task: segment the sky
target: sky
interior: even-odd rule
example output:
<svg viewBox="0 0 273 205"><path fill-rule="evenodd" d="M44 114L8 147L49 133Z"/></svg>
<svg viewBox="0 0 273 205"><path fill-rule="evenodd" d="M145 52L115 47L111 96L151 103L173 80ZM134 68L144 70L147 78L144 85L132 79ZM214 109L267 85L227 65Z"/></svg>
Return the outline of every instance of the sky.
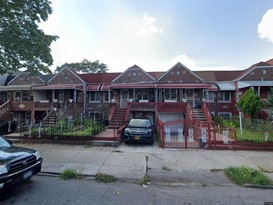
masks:
<svg viewBox="0 0 273 205"><path fill-rule="evenodd" d="M60 36L58 40L51 45L52 54L55 64L51 67L52 71L65 63L80 62L84 59L92 61L98 60L108 66L108 72L122 72L132 66L137 65L146 71L167 71L179 61L191 70L239 70L248 68L253 64L273 58L273 0L51 0L53 11L47 21L40 24L40 28L47 34Z"/></svg>

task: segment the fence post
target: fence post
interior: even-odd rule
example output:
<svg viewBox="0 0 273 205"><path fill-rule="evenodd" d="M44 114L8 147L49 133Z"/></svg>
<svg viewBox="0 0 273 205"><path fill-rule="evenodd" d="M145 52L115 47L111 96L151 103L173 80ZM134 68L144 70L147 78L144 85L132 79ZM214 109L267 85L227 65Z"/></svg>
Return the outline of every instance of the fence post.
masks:
<svg viewBox="0 0 273 205"><path fill-rule="evenodd" d="M211 148L211 123L208 123L208 148Z"/></svg>
<svg viewBox="0 0 273 205"><path fill-rule="evenodd" d="M164 147L165 143L164 130L164 126L165 125L161 124L161 147L164 148L165 146Z"/></svg>

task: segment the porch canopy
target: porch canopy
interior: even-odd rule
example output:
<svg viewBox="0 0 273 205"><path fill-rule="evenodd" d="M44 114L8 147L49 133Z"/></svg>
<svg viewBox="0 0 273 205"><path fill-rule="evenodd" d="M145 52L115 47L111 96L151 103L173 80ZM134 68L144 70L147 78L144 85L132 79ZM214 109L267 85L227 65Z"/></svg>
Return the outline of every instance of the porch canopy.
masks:
<svg viewBox="0 0 273 205"><path fill-rule="evenodd" d="M116 84L111 84L109 87L109 88L116 89L134 88L155 88L155 84L147 83L140 84L142 83L137 84L123 83L120 83Z"/></svg>
<svg viewBox="0 0 273 205"><path fill-rule="evenodd" d="M89 84L87 87L87 91L99 91L99 90L101 86L101 84Z"/></svg>
<svg viewBox="0 0 273 205"><path fill-rule="evenodd" d="M271 86L273 85L273 81L242 81L238 82L238 87L239 89L253 86Z"/></svg>
<svg viewBox="0 0 273 205"><path fill-rule="evenodd" d="M81 84L53 84L49 85L41 86L33 87L32 90L57 90L74 89L78 90L83 91L83 87L85 87Z"/></svg>
<svg viewBox="0 0 273 205"><path fill-rule="evenodd" d="M188 83L186 84L156 84L156 88L163 88L161 89L168 88L173 88L177 89L182 88L193 88L191 89L197 88L202 89L206 89L214 91L218 90L217 89L217 87L213 84L204 84L192 83Z"/></svg>
<svg viewBox="0 0 273 205"><path fill-rule="evenodd" d="M236 89L235 85L233 83L227 82L223 82L221 83L217 83L218 88L219 86L220 91L235 91Z"/></svg>
<svg viewBox="0 0 273 205"><path fill-rule="evenodd" d="M101 88L99 89L102 91L109 91L110 89L110 85L112 84L102 84Z"/></svg>
<svg viewBox="0 0 273 205"><path fill-rule="evenodd" d="M32 85L10 85L8 86L0 86L0 91L5 91L20 90L32 90L30 89L34 86Z"/></svg>

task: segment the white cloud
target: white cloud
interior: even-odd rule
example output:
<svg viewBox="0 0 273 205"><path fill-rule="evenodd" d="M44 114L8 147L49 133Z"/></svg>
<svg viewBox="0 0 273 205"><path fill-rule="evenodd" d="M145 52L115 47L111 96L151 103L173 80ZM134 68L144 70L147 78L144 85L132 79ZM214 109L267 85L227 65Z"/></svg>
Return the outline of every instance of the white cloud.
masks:
<svg viewBox="0 0 273 205"><path fill-rule="evenodd" d="M273 43L273 9L269 9L264 15L261 21L258 25L258 32L261 39L266 39L271 42Z"/></svg>
<svg viewBox="0 0 273 205"><path fill-rule="evenodd" d="M179 62L183 64L185 66L190 69L194 69L195 68L195 64L194 60L193 60L186 55L182 54L183 55L179 55L174 58L171 60L171 64L174 65Z"/></svg>
<svg viewBox="0 0 273 205"><path fill-rule="evenodd" d="M137 34L141 35L152 34L161 33L162 31L162 29L156 26L155 23L157 19L154 17L150 16L146 13L145 12L140 20L140 27L137 32Z"/></svg>
<svg viewBox="0 0 273 205"><path fill-rule="evenodd" d="M150 63L144 67L144 70L151 71L166 71L173 67L173 66L179 62L181 63L189 69L192 70L198 70L196 67L196 63L190 58L186 55L182 54L173 58L168 60L169 59L159 59L155 62ZM148 68L150 69L145 69Z"/></svg>
<svg viewBox="0 0 273 205"><path fill-rule="evenodd" d="M51 45L52 53L54 64L51 68L52 70L66 62L79 62L85 58L92 61L97 60L107 64L110 72L122 71L135 64L139 64L140 66L151 65L151 62L158 58L158 52L160 45L158 34L162 33L162 29L157 18L147 13L136 14L121 5L112 7L103 12L93 13L72 12L74 3L76 4L78 1L66 4L64 0L60 3L53 2L52 6L54 11L46 23L43 23L39 26L48 34L58 35L60 38ZM101 13L103 13L103 18L96 18ZM67 13L71 14L68 18ZM145 67L149 69L151 67Z"/></svg>

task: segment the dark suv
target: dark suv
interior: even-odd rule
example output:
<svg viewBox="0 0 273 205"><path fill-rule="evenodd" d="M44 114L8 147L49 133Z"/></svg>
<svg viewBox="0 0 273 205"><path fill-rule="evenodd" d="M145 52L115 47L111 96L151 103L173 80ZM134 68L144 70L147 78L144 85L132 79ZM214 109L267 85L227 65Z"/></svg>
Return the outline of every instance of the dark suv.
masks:
<svg viewBox="0 0 273 205"><path fill-rule="evenodd" d="M126 143L129 142L142 142L146 143L153 144L154 140L154 137L153 126L150 119L146 118L144 119L131 119L127 125L124 131L124 140Z"/></svg>
<svg viewBox="0 0 273 205"><path fill-rule="evenodd" d="M30 149L17 147L13 146L11 142L7 140L0 136L0 190L3 190L8 187L14 184L28 179L35 174L41 171L42 163L42 159L38 151Z"/></svg>

